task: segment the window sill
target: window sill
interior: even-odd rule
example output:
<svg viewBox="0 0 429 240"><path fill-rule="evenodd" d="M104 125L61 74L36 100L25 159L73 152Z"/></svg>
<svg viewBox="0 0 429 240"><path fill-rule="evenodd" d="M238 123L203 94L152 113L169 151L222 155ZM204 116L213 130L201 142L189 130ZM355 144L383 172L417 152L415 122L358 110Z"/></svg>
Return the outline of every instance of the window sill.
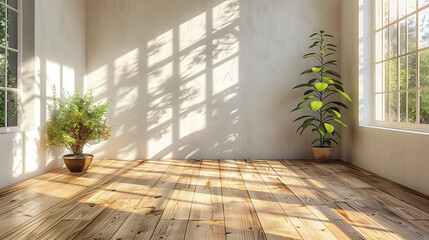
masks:
<svg viewBox="0 0 429 240"><path fill-rule="evenodd" d="M22 132L20 127L2 127L4 128L0 128L0 135L7 134L15 133L20 132Z"/></svg>
<svg viewBox="0 0 429 240"><path fill-rule="evenodd" d="M360 127L373 129L390 131L413 134L424 135L429 136L429 126L423 126L417 127L413 125L415 124L397 124L391 123L377 122L370 125L360 125ZM411 125L413 126L408 126Z"/></svg>

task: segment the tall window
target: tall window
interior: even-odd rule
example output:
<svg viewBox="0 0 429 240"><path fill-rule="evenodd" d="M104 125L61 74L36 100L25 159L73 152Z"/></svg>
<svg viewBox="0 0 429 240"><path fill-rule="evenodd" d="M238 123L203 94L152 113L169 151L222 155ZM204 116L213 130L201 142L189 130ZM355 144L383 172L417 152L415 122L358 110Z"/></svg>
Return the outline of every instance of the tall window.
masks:
<svg viewBox="0 0 429 240"><path fill-rule="evenodd" d="M19 82L18 75L18 0L0 0L0 128L11 127L18 127L18 86Z"/></svg>
<svg viewBox="0 0 429 240"><path fill-rule="evenodd" d="M375 0L375 67L375 120L381 122L406 126L429 127L429 113L429 0Z"/></svg>

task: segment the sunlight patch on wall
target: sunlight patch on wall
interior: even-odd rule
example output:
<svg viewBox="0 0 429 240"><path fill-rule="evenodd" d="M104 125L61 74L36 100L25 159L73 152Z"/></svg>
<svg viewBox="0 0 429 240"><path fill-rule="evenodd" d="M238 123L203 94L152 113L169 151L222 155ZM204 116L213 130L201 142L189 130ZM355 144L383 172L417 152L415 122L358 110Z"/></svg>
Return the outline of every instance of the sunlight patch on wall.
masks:
<svg viewBox="0 0 429 240"><path fill-rule="evenodd" d="M73 67L63 65L62 68L62 87L71 93L74 92L75 88L75 71Z"/></svg>
<svg viewBox="0 0 429 240"><path fill-rule="evenodd" d="M206 38L206 14L205 12L183 23L179 26L179 50L181 51L185 49Z"/></svg>
<svg viewBox="0 0 429 240"><path fill-rule="evenodd" d="M61 65L58 63L48 60L46 62L46 83L47 81L46 88L46 95L48 98L54 96L54 90L55 88L57 92L57 96L58 96L62 89L61 78L62 77L61 70Z"/></svg>
<svg viewBox="0 0 429 240"><path fill-rule="evenodd" d="M179 134L179 138L183 138L191 134L204 129L206 126L206 108L204 102L206 99L206 74L200 76L195 79L188 81L180 86L180 113Z"/></svg>
<svg viewBox="0 0 429 240"><path fill-rule="evenodd" d="M125 80L130 79L137 75L139 70L139 49L137 48L125 54L118 58L114 61L114 67L115 71L114 73L115 77L114 80L114 84L117 85L121 82Z"/></svg>
<svg viewBox="0 0 429 240"><path fill-rule="evenodd" d="M230 25L239 18L239 1L237 0L228 0L230 1L225 1L218 5L213 8L213 25L212 27L214 32L218 31Z"/></svg>
<svg viewBox="0 0 429 240"><path fill-rule="evenodd" d="M150 72L149 71L148 77L147 92L152 96L156 96L162 94L163 90L173 75L173 64L174 63L170 62L166 64L165 64Z"/></svg>
<svg viewBox="0 0 429 240"><path fill-rule="evenodd" d="M182 78L186 78L191 77L205 70L206 68L206 48L205 46L202 46L198 47L193 49L193 50L186 54L181 56L180 59L180 77Z"/></svg>
<svg viewBox="0 0 429 240"><path fill-rule="evenodd" d="M239 75L238 70L239 62L238 57L234 57L234 58L217 67L213 70L213 95L219 94L220 93L225 90L230 88L237 84L239 81Z"/></svg>
<svg viewBox="0 0 429 240"><path fill-rule="evenodd" d="M109 99L106 95L109 89L108 88L109 75L108 74L108 66L109 65L105 64L87 75L87 80L85 80L85 84L84 86L85 90L93 90L95 96L103 97L104 98L99 100L105 101Z"/></svg>
<svg viewBox="0 0 429 240"><path fill-rule="evenodd" d="M149 41L147 44L148 54L147 60L147 64L149 68L173 55L173 30L170 30L166 32Z"/></svg>
<svg viewBox="0 0 429 240"><path fill-rule="evenodd" d="M171 125L169 126L164 128L164 130L158 132L151 137L147 143L148 158L153 158L156 156L160 158L172 158L172 151L166 149L172 145L173 141L173 129ZM165 152L166 153L161 156L158 154L163 152L164 150Z"/></svg>

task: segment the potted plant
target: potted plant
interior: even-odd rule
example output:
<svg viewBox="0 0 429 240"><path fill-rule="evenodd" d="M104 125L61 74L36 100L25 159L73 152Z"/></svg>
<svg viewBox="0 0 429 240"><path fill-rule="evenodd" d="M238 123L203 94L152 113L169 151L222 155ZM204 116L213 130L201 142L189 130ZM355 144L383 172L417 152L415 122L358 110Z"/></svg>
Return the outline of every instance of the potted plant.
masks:
<svg viewBox="0 0 429 240"><path fill-rule="evenodd" d="M291 111L309 109L311 114L304 114L293 121L296 122L301 120L302 124L298 127L297 132L300 132L300 136L307 129L311 129L311 131L316 133L318 137L312 141L311 145L317 144L313 149L313 154L317 161L322 162L326 162L330 160L333 150L332 143L339 144L334 138L336 137L341 138L341 134L335 129L334 124L348 127L345 123L339 119L341 118L340 108L348 109L344 103L335 100L334 96L339 95L351 102L352 101L348 94L345 93L342 86L341 77L332 67L337 65L335 60L327 59L337 52L337 47L333 44L329 43L329 39L334 37L325 33L322 29L321 31L311 34L310 38L313 42L309 48L315 51L303 55L303 59L314 58L317 63L313 67L302 72L301 75L308 74L314 76L308 82L295 86L294 89L299 88L305 88L304 99L298 103L297 107Z"/></svg>
<svg viewBox="0 0 429 240"><path fill-rule="evenodd" d="M68 169L72 172L81 172L86 170L92 162L93 155L83 153L83 148L88 144L95 144L100 142L109 138L111 130L111 128L107 123L107 113L110 101L103 102L99 104L94 104L94 99L92 91L82 96L76 90L73 95L66 93L64 98L57 99L54 92L53 104L48 107L50 118L46 126L50 145L59 146L64 146L69 149L72 153L63 156L64 162Z"/></svg>

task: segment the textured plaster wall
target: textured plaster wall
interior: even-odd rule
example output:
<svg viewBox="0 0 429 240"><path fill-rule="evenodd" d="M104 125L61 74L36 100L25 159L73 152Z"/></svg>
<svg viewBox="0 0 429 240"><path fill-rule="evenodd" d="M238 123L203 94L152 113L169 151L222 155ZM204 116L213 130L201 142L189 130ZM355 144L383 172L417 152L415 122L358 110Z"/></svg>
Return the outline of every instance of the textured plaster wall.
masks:
<svg viewBox="0 0 429 240"><path fill-rule="evenodd" d="M301 59L301 55L307 52L309 44L308 35L322 28L338 37L334 43L339 44L340 24L340 0L334 0L231 0L227 1L189 0L88 0L87 5L87 72L86 89L94 89L98 100L113 100L109 116L114 128L111 139L90 149L99 158L121 158L125 159L146 158L264 158L268 159L285 158L312 158L309 144L313 138L309 134L299 137L294 130L299 126L290 124L298 115L289 113L296 105L302 95L301 91L290 90L293 86L307 79L299 76L300 72L308 68L313 63Z"/></svg>
<svg viewBox="0 0 429 240"><path fill-rule="evenodd" d="M366 126L370 107L370 99L371 95L367 94L371 89L371 70L367 60L370 53L371 37L363 26L367 25L371 17L371 0L352 0L350 1L342 1L341 8L341 16L342 74L345 79L349 79L344 86L351 91L354 100L353 109L347 116L351 128L343 130L342 154L341 158L353 164L423 193L429 195L429 176L426 171L429 167L428 155L429 143L429 135L425 134L370 127Z"/></svg>
<svg viewBox="0 0 429 240"><path fill-rule="evenodd" d="M22 130L18 132L0 134L0 188L62 166L61 151L47 146L43 130L47 118L46 105L51 101L53 87L57 87L57 93L62 94L62 89L72 90L76 87L83 90L83 82L85 74L85 52L86 6L84 0L58 0L54 1L42 0L25 0L20 9L24 12L20 15L27 17L23 27L23 44L21 48L22 71L21 85L22 96L20 103L22 110L21 118L22 124Z"/></svg>

